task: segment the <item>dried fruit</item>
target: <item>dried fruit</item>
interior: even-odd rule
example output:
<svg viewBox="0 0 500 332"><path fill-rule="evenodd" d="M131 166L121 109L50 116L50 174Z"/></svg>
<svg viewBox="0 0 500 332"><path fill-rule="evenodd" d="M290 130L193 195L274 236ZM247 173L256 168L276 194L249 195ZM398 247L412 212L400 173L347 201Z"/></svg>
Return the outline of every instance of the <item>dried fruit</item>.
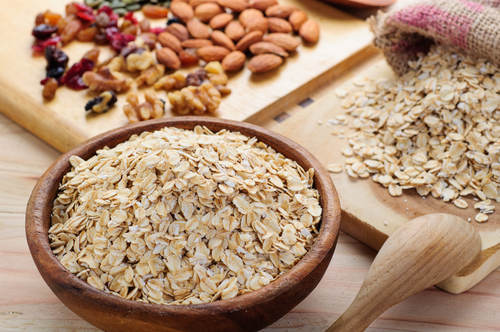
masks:
<svg viewBox="0 0 500 332"><path fill-rule="evenodd" d="M275 5L267 8L265 11L266 16L271 17L277 17L285 19L289 17L292 12L298 10L298 8L294 6L290 5Z"/></svg>
<svg viewBox="0 0 500 332"><path fill-rule="evenodd" d="M165 70L165 66L161 64L156 64L141 72L141 74L136 78L136 82L138 86L141 86L142 84L146 84L150 86L152 85L159 79L164 75Z"/></svg>
<svg viewBox="0 0 500 332"><path fill-rule="evenodd" d="M135 40L136 36L129 34L121 33L119 29L115 27L109 27L105 30L107 38L110 42L111 46L117 51L119 51L128 45L128 43Z"/></svg>
<svg viewBox="0 0 500 332"><path fill-rule="evenodd" d="M116 94L112 91L104 91L98 96L88 101L85 107L85 111L92 111L96 113L102 113L106 112L117 102L117 98Z"/></svg>
<svg viewBox="0 0 500 332"><path fill-rule="evenodd" d="M35 22L35 26L37 26L41 24L44 24L46 22L44 14L38 14L36 17Z"/></svg>
<svg viewBox="0 0 500 332"><path fill-rule="evenodd" d="M41 23L47 23L52 26L56 26L58 21L63 17L61 15L50 11L46 11L43 15L44 19L44 22Z"/></svg>
<svg viewBox="0 0 500 332"><path fill-rule="evenodd" d="M96 14L95 21L97 26L101 28L105 28L109 26L110 21L109 16L106 12L102 12L97 15Z"/></svg>
<svg viewBox="0 0 500 332"><path fill-rule="evenodd" d="M94 62L88 59L81 59L80 62L74 64L66 73L61 79L61 83L63 83L69 88L76 90L81 90L87 88L87 87L82 78L85 72L90 72L94 66Z"/></svg>
<svg viewBox="0 0 500 332"><path fill-rule="evenodd" d="M180 41L183 41L189 39L189 33L186 27L181 24L177 23L173 23L169 25L168 25L165 31L170 33L177 37Z"/></svg>
<svg viewBox="0 0 500 332"><path fill-rule="evenodd" d="M224 32L229 38L235 42L239 41L245 34L245 30L243 26L239 22L235 21L230 21L225 28Z"/></svg>
<svg viewBox="0 0 500 332"><path fill-rule="evenodd" d="M216 3L206 3L200 5L196 7L194 13L197 18L201 21L204 22L208 22L214 17L219 14L224 13L223 9Z"/></svg>
<svg viewBox="0 0 500 332"><path fill-rule="evenodd" d="M217 0L218 4L223 7L229 8L231 11L236 12L241 12L245 10L248 6L248 2L245 0Z"/></svg>
<svg viewBox="0 0 500 332"><path fill-rule="evenodd" d="M53 99L55 97L56 91L58 87L58 83L57 79L50 77L44 81L44 87L42 93L43 98L49 101Z"/></svg>
<svg viewBox="0 0 500 332"><path fill-rule="evenodd" d="M150 91L145 91L144 95L145 97L145 103L139 104L138 96L132 92L127 95L127 104L124 105L123 110L128 119L130 123L134 123L150 119L157 119L162 117L164 113L164 103L158 98L154 92Z"/></svg>
<svg viewBox="0 0 500 332"><path fill-rule="evenodd" d="M163 89L167 91L178 90L179 90L187 86L186 81L186 77L179 71L177 71L173 73L173 74L165 76L161 78L154 84L154 88L158 90L159 89Z"/></svg>
<svg viewBox="0 0 500 332"><path fill-rule="evenodd" d="M270 33L263 38L263 41L271 42L272 43L282 47L287 51L291 52L297 50L295 49L299 46L300 42L292 36L288 34L282 33Z"/></svg>
<svg viewBox="0 0 500 332"><path fill-rule="evenodd" d="M282 57L272 54L261 54L251 58L247 66L249 70L250 70L254 73L261 73L269 71L281 65L283 61Z"/></svg>
<svg viewBox="0 0 500 332"><path fill-rule="evenodd" d="M226 55L230 53L230 50L224 47L218 46L205 46L199 49L198 50L198 54L200 58L207 62L214 61L221 61Z"/></svg>
<svg viewBox="0 0 500 332"><path fill-rule="evenodd" d="M164 65L166 68L175 70L179 68L181 66L181 62L179 58L175 52L168 48L163 48L161 49L156 51L156 57L159 63Z"/></svg>
<svg viewBox="0 0 500 332"><path fill-rule="evenodd" d="M194 16L194 12L192 7L187 3L180 1L173 1L170 5L170 10L174 16L178 17L179 18L184 22L186 23L192 20Z"/></svg>
<svg viewBox="0 0 500 332"><path fill-rule="evenodd" d="M200 48L204 46L208 46L213 45L213 42L207 39L189 39L187 40L186 40L181 43L182 47L187 48Z"/></svg>
<svg viewBox="0 0 500 332"><path fill-rule="evenodd" d="M145 17L156 19L161 18L166 18L168 14L168 9L162 6L154 5L145 5L142 7L142 11Z"/></svg>
<svg viewBox="0 0 500 332"><path fill-rule="evenodd" d="M133 22L129 20L125 20L122 24L119 29L121 32L122 33L126 34L137 35L138 30L137 26L133 24Z"/></svg>
<svg viewBox="0 0 500 332"><path fill-rule="evenodd" d="M207 71L204 69L198 69L198 70L194 72L187 75L186 80L186 85L189 86L199 86L208 78L207 75Z"/></svg>
<svg viewBox="0 0 500 332"><path fill-rule="evenodd" d="M45 48L45 59L47 60L47 64L46 68L47 72L47 77L53 77L59 79L62 75L67 66L69 59L67 55L61 50L52 45ZM49 71L59 68L61 69L57 71L57 75L49 75ZM52 72L55 73L55 71Z"/></svg>
<svg viewBox="0 0 500 332"><path fill-rule="evenodd" d="M139 47L135 44L130 44L132 45L125 46L125 47L121 49L120 53L121 57L122 57L125 59L131 54L137 53L135 54L141 54L146 51L145 48Z"/></svg>
<svg viewBox="0 0 500 332"><path fill-rule="evenodd" d="M163 47L167 47L173 50L174 52L179 53L183 50L183 48L181 44L181 41L176 37L174 35L167 32L162 32L162 33L158 35L158 41Z"/></svg>
<svg viewBox="0 0 500 332"><path fill-rule="evenodd" d="M217 30L212 32L211 39L215 45L221 46L233 51L236 49L234 44L230 38L222 32Z"/></svg>
<svg viewBox="0 0 500 332"><path fill-rule="evenodd" d="M282 57L288 57L289 55L283 47L282 49L282 47L269 42L259 42L252 44L249 48L250 52L255 55L263 54L265 53L269 53L278 55Z"/></svg>
<svg viewBox="0 0 500 332"><path fill-rule="evenodd" d="M146 19L143 19L139 24L140 29L142 33L149 32L150 28L150 21Z"/></svg>
<svg viewBox="0 0 500 332"><path fill-rule="evenodd" d="M96 64L100 53L100 49L98 48L94 48L88 51L84 54L83 59L87 59L94 62L94 66Z"/></svg>
<svg viewBox="0 0 500 332"><path fill-rule="evenodd" d="M277 0L249 0L249 7L252 8L257 9L261 11L265 11L266 9L270 7L278 4Z"/></svg>
<svg viewBox="0 0 500 332"><path fill-rule="evenodd" d="M268 27L268 19L263 17L259 18L257 18L249 22L246 26L247 31L250 32L255 31L259 31L263 34L267 33Z"/></svg>
<svg viewBox="0 0 500 332"><path fill-rule="evenodd" d="M77 34L81 29L82 25L81 21L77 19L74 19L67 22L64 27L60 33L61 39L64 44L67 44L73 40L74 40Z"/></svg>
<svg viewBox="0 0 500 332"><path fill-rule="evenodd" d="M320 29L319 31L319 26L316 21L312 20L308 20L302 24L299 30L299 34L305 42L312 43L316 43L319 39Z"/></svg>
<svg viewBox="0 0 500 332"><path fill-rule="evenodd" d="M77 34L76 37L79 41L84 42L89 42L93 41L98 32L98 28L95 26L91 26L91 27L84 29L80 30Z"/></svg>
<svg viewBox="0 0 500 332"><path fill-rule="evenodd" d="M221 29L225 27L228 23L232 21L233 17L233 15L228 13L222 13L215 16L211 19L210 18L209 26L213 29Z"/></svg>
<svg viewBox="0 0 500 332"><path fill-rule="evenodd" d="M197 20L191 20L187 22L187 28L192 37L198 39L208 39L210 36L210 31L208 27L208 26Z"/></svg>
<svg viewBox="0 0 500 332"><path fill-rule="evenodd" d="M197 87L193 86L189 86L179 91L171 92L167 93L173 112L180 114L187 114L191 112L197 115L200 115L206 112L214 113L219 106L221 99L221 93L210 83L206 82Z"/></svg>
<svg viewBox="0 0 500 332"><path fill-rule="evenodd" d="M35 51L38 52L44 52L45 49L49 46L54 46L59 45L61 41L61 37L60 36L56 36L43 40L36 39L34 45L33 44L31 48Z"/></svg>
<svg viewBox="0 0 500 332"><path fill-rule="evenodd" d="M193 48L189 48L184 50L179 53L179 58L182 64L187 65L187 66L194 65L199 63L199 57L197 53L197 50Z"/></svg>
<svg viewBox="0 0 500 332"><path fill-rule="evenodd" d="M244 36L236 45L236 49L240 51L245 52L247 51L249 46L253 44L262 40L263 33L260 31L253 31Z"/></svg>
<svg viewBox="0 0 500 332"><path fill-rule="evenodd" d="M262 11L256 9L250 8L241 12L238 18L242 25L245 27L251 22L257 19L265 17L264 16L262 12Z"/></svg>
<svg viewBox="0 0 500 332"><path fill-rule="evenodd" d="M291 24L294 30L294 31L298 31L303 23L307 21L308 17L308 15L304 12L300 10L296 10L291 13L289 17L289 21Z"/></svg>
<svg viewBox="0 0 500 332"><path fill-rule="evenodd" d="M245 63L246 57L244 53L240 51L234 51L230 53L225 57L224 58L221 63L222 67L225 71L237 71L241 69Z"/></svg>
<svg viewBox="0 0 500 332"><path fill-rule="evenodd" d="M128 90L130 88L132 81L130 78L126 79L117 79L110 74L109 71L103 70L98 73L88 71L83 74L82 79L83 83L88 86L90 90L98 92L109 91L119 92Z"/></svg>
<svg viewBox="0 0 500 332"><path fill-rule="evenodd" d="M136 40L136 44L140 43L139 42L139 39L142 39L143 45L147 47L150 51L155 49L157 38L156 34L148 32L144 32L146 33L142 33Z"/></svg>
<svg viewBox="0 0 500 332"><path fill-rule="evenodd" d="M58 31L58 27L57 26L53 26L46 24L42 24L35 26L36 27L32 30L32 34L35 38L43 40L51 37L52 34L57 32Z"/></svg>
<svg viewBox="0 0 500 332"><path fill-rule="evenodd" d="M292 25L287 21L281 18L273 17L272 17L268 19L268 27L270 32L287 33L291 33L293 30Z"/></svg>

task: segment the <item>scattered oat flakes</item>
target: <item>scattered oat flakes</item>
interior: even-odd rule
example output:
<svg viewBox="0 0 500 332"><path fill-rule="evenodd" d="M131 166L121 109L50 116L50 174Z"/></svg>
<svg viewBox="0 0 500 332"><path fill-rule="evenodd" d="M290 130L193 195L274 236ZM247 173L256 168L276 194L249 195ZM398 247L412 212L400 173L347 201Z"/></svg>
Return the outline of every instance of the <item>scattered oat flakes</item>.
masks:
<svg viewBox="0 0 500 332"><path fill-rule="evenodd" d="M336 163L332 164L327 165L327 170L332 173L341 173L343 171L343 167L342 164Z"/></svg>
<svg viewBox="0 0 500 332"><path fill-rule="evenodd" d="M486 214L482 213L478 213L475 217L475 219L476 221L481 223L486 221L488 220L488 216Z"/></svg>

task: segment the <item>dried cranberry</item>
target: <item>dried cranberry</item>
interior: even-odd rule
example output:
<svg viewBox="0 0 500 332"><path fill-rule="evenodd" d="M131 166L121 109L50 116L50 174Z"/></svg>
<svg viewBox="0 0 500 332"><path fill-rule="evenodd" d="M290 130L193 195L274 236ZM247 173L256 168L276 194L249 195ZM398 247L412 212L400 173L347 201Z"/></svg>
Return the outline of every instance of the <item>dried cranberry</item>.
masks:
<svg viewBox="0 0 500 332"><path fill-rule="evenodd" d="M35 38L43 40L50 38L50 36L54 33L58 31L58 27L57 26L53 26L46 24L41 24L37 26L32 30L32 34Z"/></svg>
<svg viewBox="0 0 500 332"><path fill-rule="evenodd" d="M109 15L113 14L113 9L108 6L102 6L102 7L98 9L97 13L99 14L103 12Z"/></svg>
<svg viewBox="0 0 500 332"><path fill-rule="evenodd" d="M107 37L109 41L113 41L112 40L114 36L114 35L120 33L120 30L116 27L109 27L105 29L106 37Z"/></svg>
<svg viewBox="0 0 500 332"><path fill-rule="evenodd" d="M137 19L133 16L134 12L130 11L128 12L124 15L124 20L128 20L132 22L134 25L138 24L138 23Z"/></svg>
<svg viewBox="0 0 500 332"><path fill-rule="evenodd" d="M135 40L136 36L129 34L124 33L120 33L119 29L115 27L108 27L106 30L106 35L111 44L111 45L115 50L119 51L126 46L130 42Z"/></svg>
<svg viewBox="0 0 500 332"><path fill-rule="evenodd" d="M75 6L79 12L84 12L91 13L93 12L92 8L84 4L76 3L74 3Z"/></svg>
<svg viewBox="0 0 500 332"><path fill-rule="evenodd" d="M95 17L92 13L84 12L78 12L77 15L80 18L86 21L92 21L96 18Z"/></svg>
<svg viewBox="0 0 500 332"><path fill-rule="evenodd" d="M157 35L158 35L163 32L165 31L165 29L160 27L156 27L158 28L150 28L149 32L153 33Z"/></svg>
<svg viewBox="0 0 500 332"><path fill-rule="evenodd" d="M110 15L109 14L110 23L109 21L108 27L117 27L118 25L119 15L114 13Z"/></svg>
<svg viewBox="0 0 500 332"><path fill-rule="evenodd" d="M60 36L56 36L45 40L36 40L34 46L33 44L32 48L34 51L42 52L49 46L54 46L61 42L61 38Z"/></svg>
<svg viewBox="0 0 500 332"><path fill-rule="evenodd" d="M88 87L83 83L82 77L83 73L87 72L92 70L94 66L94 62L90 60L86 59L82 59L81 61L73 65L62 78L61 81L63 83L68 87L75 90L82 90Z"/></svg>
<svg viewBox="0 0 500 332"><path fill-rule="evenodd" d="M177 17L173 17L169 19L166 24L167 26L173 23L176 23L184 25L184 22L178 18Z"/></svg>
<svg viewBox="0 0 500 332"><path fill-rule="evenodd" d="M69 59L67 55L61 50L52 45L49 45L45 50L45 57L47 61L47 64L46 69L49 70L54 68L58 68L60 67L64 69L67 67L68 61Z"/></svg>

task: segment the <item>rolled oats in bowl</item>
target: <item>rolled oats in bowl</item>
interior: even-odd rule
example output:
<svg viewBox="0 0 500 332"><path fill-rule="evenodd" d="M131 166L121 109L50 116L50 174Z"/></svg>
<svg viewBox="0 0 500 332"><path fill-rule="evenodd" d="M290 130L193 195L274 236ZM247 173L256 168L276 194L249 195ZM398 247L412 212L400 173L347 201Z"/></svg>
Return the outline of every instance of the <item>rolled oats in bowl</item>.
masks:
<svg viewBox="0 0 500 332"><path fill-rule="evenodd" d="M96 288L123 298L158 304L197 304L232 298L263 287L290 270L307 252L315 240L322 213L318 191L313 188L314 169L307 170L256 139L225 130L215 133L204 127L196 126L193 131L169 128L137 135L111 149L98 150L95 156L86 161L74 155L70 160L73 169L64 176L52 209L52 224L49 230L49 240L52 251L67 270Z"/></svg>

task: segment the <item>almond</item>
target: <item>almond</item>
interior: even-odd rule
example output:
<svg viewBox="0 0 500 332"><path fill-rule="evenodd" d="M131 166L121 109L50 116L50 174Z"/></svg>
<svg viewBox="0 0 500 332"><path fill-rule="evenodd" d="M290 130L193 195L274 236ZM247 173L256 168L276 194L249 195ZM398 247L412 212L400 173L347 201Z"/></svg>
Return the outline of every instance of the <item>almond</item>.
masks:
<svg viewBox="0 0 500 332"><path fill-rule="evenodd" d="M249 46L253 44L262 40L263 33L260 31L252 31L246 35L237 43L236 48L238 50L244 52L246 52Z"/></svg>
<svg viewBox="0 0 500 332"><path fill-rule="evenodd" d="M276 17L283 18L285 19L289 17L292 12L298 10L298 8L294 6L290 5L273 5L275 6L268 7L265 11L266 16L271 17Z"/></svg>
<svg viewBox="0 0 500 332"><path fill-rule="evenodd" d="M193 19L194 13L193 9L188 3L180 1L172 1L170 5L170 10L174 16L178 17L180 19L184 22L187 22Z"/></svg>
<svg viewBox="0 0 500 332"><path fill-rule="evenodd" d="M166 48L166 47L156 51L156 57L158 62L166 67L166 68L175 70L179 68L181 64L181 62L179 58L176 53L169 48Z"/></svg>
<svg viewBox="0 0 500 332"><path fill-rule="evenodd" d="M249 3L245 0L218 0L218 4L223 7L225 7L231 9L231 11L236 12L241 12L247 8Z"/></svg>
<svg viewBox="0 0 500 332"><path fill-rule="evenodd" d="M299 46L300 42L292 36L288 34L282 33L271 33L269 34L263 38L263 41L271 42L272 43L282 47L287 51L292 52L290 51L295 51L295 49Z"/></svg>
<svg viewBox="0 0 500 332"><path fill-rule="evenodd" d="M195 8L200 5L206 3L217 3L217 0L190 0L189 3L189 5L193 8Z"/></svg>
<svg viewBox="0 0 500 332"><path fill-rule="evenodd" d="M284 19L275 17L271 17L269 18L268 19L268 28L270 32L287 33L291 33L293 30L292 26L289 22Z"/></svg>
<svg viewBox="0 0 500 332"><path fill-rule="evenodd" d="M169 25L168 25L165 31L170 33L176 37L181 41L183 41L189 39L189 33L186 27L181 24L177 23L173 23Z"/></svg>
<svg viewBox="0 0 500 332"><path fill-rule="evenodd" d="M256 19L264 17L262 12L259 10L251 8L249 8L240 13L238 17L238 19L245 28L251 21L252 21Z"/></svg>
<svg viewBox="0 0 500 332"><path fill-rule="evenodd" d="M208 39L210 36L210 31L208 27L209 26L207 26L201 22L193 19L188 22L187 23L187 28L192 37L196 39Z"/></svg>
<svg viewBox="0 0 500 332"><path fill-rule="evenodd" d="M231 21L233 22L229 22L225 29L225 32L228 37L235 42L239 41L245 34L245 30L243 26L239 22L235 21Z"/></svg>
<svg viewBox="0 0 500 332"><path fill-rule="evenodd" d="M179 53L183 50L183 48L179 39L172 34L166 31L159 34L158 39L159 42L163 47L167 47L171 49L178 54Z"/></svg>
<svg viewBox="0 0 500 332"><path fill-rule="evenodd" d="M212 42L216 45L222 46L232 51L236 49L234 44L233 42L227 35L220 31L217 30L212 32L211 38Z"/></svg>
<svg viewBox="0 0 500 332"><path fill-rule="evenodd" d="M291 13L289 17L289 21L291 24L294 30L294 31L298 31L301 25L308 19L308 15L304 12L300 10L296 10Z"/></svg>
<svg viewBox="0 0 500 332"><path fill-rule="evenodd" d="M320 30L319 32L319 26L317 22L313 20L308 20L302 24L299 30L299 34L305 42L312 43L316 43L319 39Z"/></svg>
<svg viewBox="0 0 500 332"><path fill-rule="evenodd" d="M277 0L250 0L249 3L249 7L263 11L265 11L268 7L279 4L278 3Z"/></svg>
<svg viewBox="0 0 500 332"><path fill-rule="evenodd" d="M213 45L212 41L211 41L207 39L189 39L182 42L181 43L182 47L187 48L200 48L205 46L209 46Z"/></svg>
<svg viewBox="0 0 500 332"><path fill-rule="evenodd" d="M222 8L216 3L205 3L196 7L194 12L196 17L202 21L202 22L206 22L210 21L213 17L224 12Z"/></svg>
<svg viewBox="0 0 500 332"><path fill-rule="evenodd" d="M282 57L288 57L289 55L282 47L269 42L258 42L251 45L250 45L249 49L252 54L257 55L266 53L270 53L278 55Z"/></svg>
<svg viewBox="0 0 500 332"><path fill-rule="evenodd" d="M246 29L249 31L247 32L256 31L260 31L264 34L267 33L268 27L268 19L263 17L259 18L257 18L251 21L247 24Z"/></svg>
<svg viewBox="0 0 500 332"><path fill-rule="evenodd" d="M209 25L212 29L220 29L224 27L233 19L233 15L228 13L222 13L215 16L210 20Z"/></svg>
<svg viewBox="0 0 500 332"><path fill-rule="evenodd" d="M240 51L234 51L225 56L221 63L222 67L225 71L237 71L241 69L245 63L246 57L244 53Z"/></svg>
<svg viewBox="0 0 500 332"><path fill-rule="evenodd" d="M279 56L272 54L259 54L249 60L247 67L254 73L261 73L269 71L279 66L283 63L283 59Z"/></svg>
<svg viewBox="0 0 500 332"><path fill-rule="evenodd" d="M230 53L230 50L224 47L218 46L205 46L199 49L198 50L198 54L200 58L207 62L214 61L221 61L224 57Z"/></svg>

